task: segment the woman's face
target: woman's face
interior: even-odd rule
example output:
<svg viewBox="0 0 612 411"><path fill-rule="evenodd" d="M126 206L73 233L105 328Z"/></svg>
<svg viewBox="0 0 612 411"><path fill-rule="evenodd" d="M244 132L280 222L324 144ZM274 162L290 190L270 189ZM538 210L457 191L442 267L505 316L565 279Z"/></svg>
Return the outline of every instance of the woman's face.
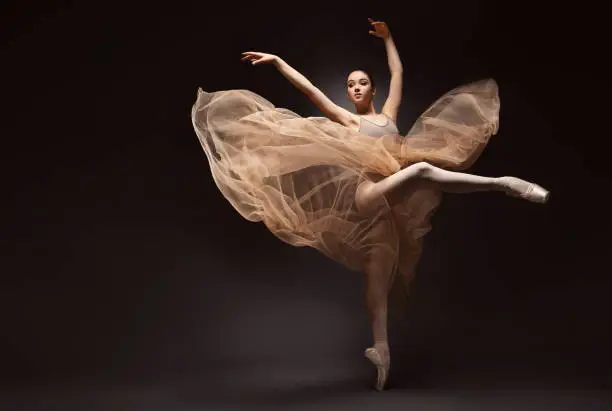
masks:
<svg viewBox="0 0 612 411"><path fill-rule="evenodd" d="M369 105L375 93L375 89L372 88L370 79L367 74L362 71L358 70L351 73L350 74L347 79L347 94L352 103L359 105Z"/></svg>

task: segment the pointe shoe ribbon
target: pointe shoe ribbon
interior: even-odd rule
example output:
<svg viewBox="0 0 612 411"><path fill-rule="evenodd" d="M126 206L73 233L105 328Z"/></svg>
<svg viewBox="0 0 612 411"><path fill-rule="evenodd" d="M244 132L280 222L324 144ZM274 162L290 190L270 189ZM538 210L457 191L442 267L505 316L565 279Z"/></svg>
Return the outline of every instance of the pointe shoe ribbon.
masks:
<svg viewBox="0 0 612 411"><path fill-rule="evenodd" d="M548 201L550 193L542 187L536 184L531 184L527 190L522 196L524 198L530 201L544 204Z"/></svg>
<svg viewBox="0 0 612 411"><path fill-rule="evenodd" d="M514 197L518 197L532 202L544 204L548 201L550 195L549 191L538 185L515 177L501 177L503 183L507 190L507 194Z"/></svg>

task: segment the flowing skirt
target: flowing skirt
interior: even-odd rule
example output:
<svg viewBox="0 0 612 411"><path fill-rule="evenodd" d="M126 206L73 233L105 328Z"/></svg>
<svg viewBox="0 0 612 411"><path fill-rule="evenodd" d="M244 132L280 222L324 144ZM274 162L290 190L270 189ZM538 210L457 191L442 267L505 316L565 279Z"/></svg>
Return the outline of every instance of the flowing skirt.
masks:
<svg viewBox="0 0 612 411"><path fill-rule="evenodd" d="M433 188L422 188L409 193L401 204L391 205L384 197L380 198L376 212L363 213L356 208L355 197L359 184L366 180L377 181L421 160L445 169L464 170L474 162L498 127L500 102L496 82L489 79L461 86L443 95L420 116L407 135L367 136L323 117L302 117L289 110L276 107L264 98L248 90L232 90L209 93L200 89L192 109L192 123L208 160L213 179L221 193L244 218L253 222L263 222L271 232L283 241L294 246L310 246L352 270L365 271L369 251L381 247L386 249L391 258L384 262L393 273L411 274L419 258L423 237L431 228L430 220L441 199L441 192ZM386 228L373 230L374 226Z"/></svg>

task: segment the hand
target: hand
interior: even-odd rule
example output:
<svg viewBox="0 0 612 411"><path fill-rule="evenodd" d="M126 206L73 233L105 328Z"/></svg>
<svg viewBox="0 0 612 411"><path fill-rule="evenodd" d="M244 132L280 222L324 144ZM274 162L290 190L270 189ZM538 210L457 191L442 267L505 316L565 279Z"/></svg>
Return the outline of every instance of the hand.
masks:
<svg viewBox="0 0 612 411"><path fill-rule="evenodd" d="M250 61L254 65L260 64L273 63L279 59L278 56L272 54L257 52L246 52L242 53L243 57L242 56L241 61Z"/></svg>
<svg viewBox="0 0 612 411"><path fill-rule="evenodd" d="M369 17L369 21L372 26L373 26L374 30L370 30L369 33L377 37L385 39L386 38L390 36L390 33L388 27L384 22L379 21L375 21Z"/></svg>

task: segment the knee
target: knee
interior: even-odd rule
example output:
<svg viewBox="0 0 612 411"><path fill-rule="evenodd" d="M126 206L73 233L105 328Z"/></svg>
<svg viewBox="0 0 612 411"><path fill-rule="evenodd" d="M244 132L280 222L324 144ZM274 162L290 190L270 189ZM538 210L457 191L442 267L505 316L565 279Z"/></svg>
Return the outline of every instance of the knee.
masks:
<svg viewBox="0 0 612 411"><path fill-rule="evenodd" d="M431 178L434 168L431 164L424 162L419 162L410 166L411 170L414 174L417 177L423 179L427 179Z"/></svg>
<svg viewBox="0 0 612 411"><path fill-rule="evenodd" d="M358 211L367 214L376 214L382 208L384 201L382 198L382 194L378 192L376 185L374 182L367 181L360 184L356 193L355 202Z"/></svg>
<svg viewBox="0 0 612 411"><path fill-rule="evenodd" d="M374 187L374 183L367 181L369 182L364 182L359 185L356 192L355 201L358 210L362 212L368 212L369 210L373 194L372 193Z"/></svg>

